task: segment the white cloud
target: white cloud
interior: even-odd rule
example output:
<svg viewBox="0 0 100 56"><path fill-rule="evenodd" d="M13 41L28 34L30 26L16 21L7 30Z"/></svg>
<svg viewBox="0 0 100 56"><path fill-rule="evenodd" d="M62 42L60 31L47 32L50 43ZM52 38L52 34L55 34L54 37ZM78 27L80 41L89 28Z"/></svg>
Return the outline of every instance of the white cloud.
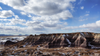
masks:
<svg viewBox="0 0 100 56"><path fill-rule="evenodd" d="M43 24L42 22L43 26L48 27L56 27L57 25L58 24L51 21L51 22L46 21L48 22L43 22Z"/></svg>
<svg viewBox="0 0 100 56"><path fill-rule="evenodd" d="M96 4L91 7L93 8L99 4Z"/></svg>
<svg viewBox="0 0 100 56"><path fill-rule="evenodd" d="M79 29L77 30L73 30L73 32L92 32L94 31L91 29ZM91 30L92 30L93 31L91 31ZM96 33L97 33L97 32L96 31Z"/></svg>
<svg viewBox="0 0 100 56"><path fill-rule="evenodd" d="M0 2L1 2L5 4L14 8L19 8L24 5L24 0L16 0L18 1L14 0L0 0Z"/></svg>
<svg viewBox="0 0 100 56"><path fill-rule="evenodd" d="M72 9L73 7L71 3L69 2L75 2L75 0L66 0L68 1L64 0L49 0L51 1L45 0L40 0L42 1L38 0L26 0L28 1L20 0L15 1L17 0L6 0L8 1L4 0L0 0L1 2L5 4L14 8L15 9L21 10L25 12L30 13L41 16L44 15L53 15L58 13L62 13L65 9L66 11L66 8L68 8ZM26 2L26 3L25 4L25 2ZM66 14L67 14L67 13L66 12Z"/></svg>
<svg viewBox="0 0 100 56"><path fill-rule="evenodd" d="M44 22L38 21L27 21L26 24L26 26L34 28L35 27L41 27L47 29L62 29L60 28L64 26L62 25L61 27L61 23L60 25L58 21L42 21Z"/></svg>
<svg viewBox="0 0 100 56"><path fill-rule="evenodd" d="M87 16L89 16L89 14L84 15Z"/></svg>
<svg viewBox="0 0 100 56"><path fill-rule="evenodd" d="M18 19L20 17L18 15L14 15L15 19Z"/></svg>
<svg viewBox="0 0 100 56"><path fill-rule="evenodd" d="M4 18L11 17L15 14L10 10L3 10L1 11L0 12L0 18Z"/></svg>
<svg viewBox="0 0 100 56"><path fill-rule="evenodd" d="M26 24L27 26L31 26L32 27L41 23L42 22L36 21L27 21Z"/></svg>
<svg viewBox="0 0 100 56"><path fill-rule="evenodd" d="M33 27L33 30L37 31L41 31L45 30L44 27L40 26L37 26Z"/></svg>
<svg viewBox="0 0 100 56"><path fill-rule="evenodd" d="M23 15L26 15L26 13L24 12L19 12Z"/></svg>
<svg viewBox="0 0 100 56"><path fill-rule="evenodd" d="M29 13L28 17L32 17Z"/></svg>
<svg viewBox="0 0 100 56"><path fill-rule="evenodd" d="M5 25L1 28L0 29L2 29L6 31L9 32L9 31L15 31L17 34L19 30L19 34L20 32L24 32L23 35L25 32L27 33L26 31L28 31L29 33L32 33L32 31L40 33L39 32L45 32L47 28L49 30L49 29L61 29L63 26L61 24L59 24L60 22L59 21L43 21L42 23L41 21L26 21L22 19L14 19L13 17L12 19L0 19L0 21L5 21L6 23L3 23ZM7 26L9 27L9 26L14 26L18 24L22 25L22 26L27 26L23 28L23 27L18 26L16 29L14 29L10 27L10 28L7 28ZM5 28L6 27L6 29ZM1 25L1 24L0 25ZM24 29L24 30L23 29ZM17 32L16 31L17 31Z"/></svg>
<svg viewBox="0 0 100 56"><path fill-rule="evenodd" d="M84 24L78 27L83 28L97 28L97 25L94 23L90 23L88 24Z"/></svg>
<svg viewBox="0 0 100 56"><path fill-rule="evenodd" d="M6 23L6 25L14 25L19 24L24 25L26 23L23 23L27 21L26 20L20 19L14 19L14 18L10 20L10 23Z"/></svg>
<svg viewBox="0 0 100 56"><path fill-rule="evenodd" d="M22 8L21 9L27 12L29 12L29 13L33 13L37 15L53 15L62 12L64 10L69 7L69 8L72 8L72 7L70 3L71 1L73 2L73 1L75 1L75 0L68 0L68 1L65 1L65 0L62 1L62 0L50 0L49 2L48 0L43 0L40 2L41 1L35 0L33 1L33 0L29 0L27 5ZM32 7L31 5L33 5ZM40 5L42 5L40 6ZM25 10L26 9L26 10ZM27 10L27 11L26 10Z"/></svg>
<svg viewBox="0 0 100 56"><path fill-rule="evenodd" d="M68 30L80 28L77 26L68 26L70 27L61 28L64 30Z"/></svg>
<svg viewBox="0 0 100 56"><path fill-rule="evenodd" d="M1 10L2 10L1 6L0 9Z"/></svg>
<svg viewBox="0 0 100 56"><path fill-rule="evenodd" d="M82 6L79 8L83 10L84 8L84 6Z"/></svg>
<svg viewBox="0 0 100 56"><path fill-rule="evenodd" d="M96 21L96 25L99 26L100 26L100 20L98 21Z"/></svg>
<svg viewBox="0 0 100 56"><path fill-rule="evenodd" d="M10 19L0 19L0 21L10 21Z"/></svg>
<svg viewBox="0 0 100 56"><path fill-rule="evenodd" d="M88 20L87 16L89 16L89 14L85 14L85 15L79 17L79 21L84 21Z"/></svg>
<svg viewBox="0 0 100 56"><path fill-rule="evenodd" d="M63 19L64 20L69 19L67 18L72 18L73 17L71 13L67 10L65 11L64 11L56 16L58 16L58 17Z"/></svg>
<svg viewBox="0 0 100 56"><path fill-rule="evenodd" d="M39 26L31 27L26 27L14 26L0 26L0 33L11 34L36 34L37 33L38 34L46 31L43 27Z"/></svg>
<svg viewBox="0 0 100 56"><path fill-rule="evenodd" d="M73 16L69 10L69 9L73 10L74 7L73 6L71 2L75 2L77 0L25 0L27 1L23 0L0 0L0 2L11 7L15 9L23 11L20 13L23 15L28 15L28 17L29 17L33 20L29 21L26 21L22 19L18 19L20 18L16 15L13 15L16 17L11 20L6 20L5 18L5 21L10 21L7 23L5 23L5 26L13 26L11 25L16 26L14 25L19 24L25 26L24 28L20 27L16 27L15 32L15 33L18 32L16 33L20 32L18 33L22 32L27 33L28 31L28 33L43 32L50 29L60 29L64 26L61 24L67 25L67 23L63 22L62 24L60 20L65 20L69 18L72 18ZM7 30L7 32L9 32L11 31L6 29L8 29L7 27L4 32ZM8 28L12 29L13 27L12 28L10 27Z"/></svg>
<svg viewBox="0 0 100 56"><path fill-rule="evenodd" d="M11 19L0 19L0 21L4 21L6 22L2 24L9 25L11 25L9 26L18 24L25 25L26 20L22 19L13 18ZM9 22L9 23L8 24L8 22Z"/></svg>
<svg viewBox="0 0 100 56"><path fill-rule="evenodd" d="M3 26L2 22L1 24L0 22L0 26Z"/></svg>
<svg viewBox="0 0 100 56"><path fill-rule="evenodd" d="M41 22L33 21L27 21L23 19L17 19L13 18L11 19L0 19L0 21L5 21L5 23L0 23L0 30L2 30L2 32L0 32L1 33L5 33L10 34L8 33L13 34L31 34L32 33L33 34L38 33L38 34L46 31L46 30L43 26L39 25ZM22 25L22 26L16 26L16 24L18 24ZM26 27L21 27L24 26Z"/></svg>
<svg viewBox="0 0 100 56"><path fill-rule="evenodd" d="M0 30L4 31L2 32L4 33L9 32L7 33L12 33L10 32L14 33L14 32L19 30L16 30L21 28L17 26L0 26Z"/></svg>
<svg viewBox="0 0 100 56"><path fill-rule="evenodd" d="M78 4L82 4L80 3L84 0L80 0Z"/></svg>
<svg viewBox="0 0 100 56"><path fill-rule="evenodd" d="M100 20L99 20L94 23L85 24L78 26L73 26L62 28L64 30L71 30L74 29L72 30L78 29L82 29L78 31L82 31L81 30L85 32L84 30L88 30L90 32L100 32Z"/></svg>
<svg viewBox="0 0 100 56"><path fill-rule="evenodd" d="M68 25L67 21L66 23L65 21L64 25Z"/></svg>
<svg viewBox="0 0 100 56"><path fill-rule="evenodd" d="M80 19L79 21L84 21L88 19L88 18L84 19Z"/></svg>
<svg viewBox="0 0 100 56"><path fill-rule="evenodd" d="M61 19L65 20L69 18L72 18L73 17L71 13L67 10L65 11L64 11L55 15L49 16L43 16L39 17L41 16L37 17L32 17L32 20L36 20L37 22L37 20L48 21L59 21Z"/></svg>

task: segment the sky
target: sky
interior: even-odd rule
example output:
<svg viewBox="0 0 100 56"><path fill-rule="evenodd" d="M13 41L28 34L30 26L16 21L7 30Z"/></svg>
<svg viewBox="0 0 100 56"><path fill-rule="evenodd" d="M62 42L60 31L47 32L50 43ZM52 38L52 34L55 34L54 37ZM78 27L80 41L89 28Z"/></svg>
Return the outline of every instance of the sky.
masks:
<svg viewBox="0 0 100 56"><path fill-rule="evenodd" d="M44 34L53 33L64 33L81 32L91 32L100 33L100 0L0 0L0 34L11 34L16 35L21 34L25 35L23 34L41 34L46 33Z"/></svg>

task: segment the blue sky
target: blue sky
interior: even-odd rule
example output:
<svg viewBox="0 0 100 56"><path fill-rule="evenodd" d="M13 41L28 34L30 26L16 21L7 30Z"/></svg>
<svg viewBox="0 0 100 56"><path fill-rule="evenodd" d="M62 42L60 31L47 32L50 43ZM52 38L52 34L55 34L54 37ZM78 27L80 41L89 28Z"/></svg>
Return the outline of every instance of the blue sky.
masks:
<svg viewBox="0 0 100 56"><path fill-rule="evenodd" d="M52 33L63 33L80 32L91 32L100 33L100 0L49 0L51 1L47 0L0 0L0 34L15 34L13 35L22 34L36 34L47 33L45 34Z"/></svg>

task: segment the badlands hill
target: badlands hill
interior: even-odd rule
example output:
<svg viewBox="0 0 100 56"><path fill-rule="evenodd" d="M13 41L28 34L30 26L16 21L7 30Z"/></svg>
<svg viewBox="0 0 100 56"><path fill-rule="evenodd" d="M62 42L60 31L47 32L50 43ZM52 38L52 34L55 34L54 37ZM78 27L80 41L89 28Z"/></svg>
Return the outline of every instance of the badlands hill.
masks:
<svg viewBox="0 0 100 56"><path fill-rule="evenodd" d="M19 47L21 47L23 45L27 46L30 45L31 46L38 45L42 44L43 46L43 47L47 48L51 48L66 47L77 47L92 48L99 48L100 44L99 46L100 42L100 34L96 33L86 32L80 32L76 33L63 33L51 34L47 34L33 35L28 36L28 37L21 41L16 44L15 45ZM6 43L5 44L6 46Z"/></svg>
<svg viewBox="0 0 100 56"><path fill-rule="evenodd" d="M38 54L41 53L43 56L43 51L41 52L40 53L40 49L44 50L43 49L47 51L48 50L50 51L48 52L52 52L50 50L54 49L53 50L57 48L61 48L65 49L63 48L69 47L69 50L71 47L72 49L71 49L72 51L73 53L73 51L76 52L75 50L77 49L73 49L74 48L80 48L84 49L85 48L88 52L87 48L88 50L89 48L92 52L93 50L90 49L99 49L98 50L100 49L100 35L99 33L85 32L78 32L76 33L62 33L50 34L46 34L34 35L26 36L28 37L23 40L18 42L16 42L14 43L10 41L8 41L4 44L5 48L4 51L1 52L3 56L5 53L5 55L9 53L13 55L18 55L22 53L25 53L25 55L31 55L29 56L33 55L33 56L37 54L38 52ZM61 51L63 52L65 50ZM54 54L50 55L52 56ZM61 50L62 50L62 49L58 49ZM65 52L67 52L66 50ZM91 52L90 54L92 54ZM31 51L28 51L29 50Z"/></svg>

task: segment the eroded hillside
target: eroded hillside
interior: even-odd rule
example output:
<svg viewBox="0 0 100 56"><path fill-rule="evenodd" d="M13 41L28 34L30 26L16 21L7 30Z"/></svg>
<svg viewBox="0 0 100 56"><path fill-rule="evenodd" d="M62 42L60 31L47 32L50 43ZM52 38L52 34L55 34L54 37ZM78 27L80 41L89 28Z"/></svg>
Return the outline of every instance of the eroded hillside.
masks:
<svg viewBox="0 0 100 56"><path fill-rule="evenodd" d="M9 44L6 44L7 42L5 44L5 49L1 52L3 56L4 55L7 55L9 53L13 55L22 54L20 53L25 53L25 55L36 55L37 53L39 54L40 52L42 56L44 52L44 50L48 50L48 51L50 55L50 50L52 50L51 54L52 53L52 55L51 56L53 55L52 51L53 53L53 50L55 54L61 52L61 56L63 52L64 54L67 53L68 50L69 52L70 48L74 48L73 49L73 50L71 49L72 51L71 53L73 53L77 52L75 50L76 50L80 50L76 48L80 48L89 51L87 50L92 50L93 52L93 49L98 49L97 52L99 52L100 47L99 43L100 45L100 34L96 33L86 32L79 32L77 33L63 33L51 34L47 34L33 35L28 36L28 37L21 41L14 44L12 43L13 44L12 46L10 42L10 46ZM78 52L77 56L78 55L86 52L82 52L82 49L81 52L79 51ZM63 48L67 48L65 47L69 48L66 52ZM58 50L56 53L54 49L57 49ZM61 50L65 52L58 51ZM91 55L94 55L92 52ZM39 51L42 50L42 52ZM72 52L74 51L75 51L75 52ZM31 51L28 51L29 50Z"/></svg>

